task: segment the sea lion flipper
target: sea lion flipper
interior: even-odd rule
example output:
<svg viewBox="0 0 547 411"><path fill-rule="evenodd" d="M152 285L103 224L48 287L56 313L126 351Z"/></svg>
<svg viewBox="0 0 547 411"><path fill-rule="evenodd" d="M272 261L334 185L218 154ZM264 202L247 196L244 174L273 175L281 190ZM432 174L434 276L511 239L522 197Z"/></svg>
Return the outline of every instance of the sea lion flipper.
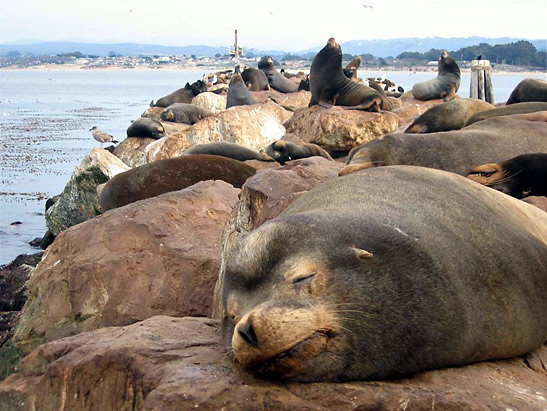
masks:
<svg viewBox="0 0 547 411"><path fill-rule="evenodd" d="M323 100L322 100L317 103L318 106L328 109L332 108L333 104L330 103Z"/></svg>

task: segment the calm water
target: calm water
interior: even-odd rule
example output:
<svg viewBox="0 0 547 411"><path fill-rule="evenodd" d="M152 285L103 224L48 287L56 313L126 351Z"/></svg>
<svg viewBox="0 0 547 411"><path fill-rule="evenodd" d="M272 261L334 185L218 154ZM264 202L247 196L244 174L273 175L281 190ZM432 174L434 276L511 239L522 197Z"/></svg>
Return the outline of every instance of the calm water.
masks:
<svg viewBox="0 0 547 411"><path fill-rule="evenodd" d="M20 254L40 251L27 245L33 238L42 236L46 230L44 212L46 199L61 193L73 170L89 152L92 148L100 146L91 136L89 129L95 125L115 136L116 140L123 140L127 128L132 120L138 117L148 107L150 100L158 98L202 77L203 71L164 70L152 71L101 71L69 70L30 71L0 71L0 143L1 147L0 160L0 264L7 264ZM495 97L497 102L505 101L513 89L525 76L494 74ZM386 73L388 78L408 90L417 82L435 78L435 73ZM463 97L469 97L469 74L463 74L459 94ZM361 72L360 77L382 76L380 72ZM547 80L546 75L537 76ZM20 220L18 225L10 224Z"/></svg>

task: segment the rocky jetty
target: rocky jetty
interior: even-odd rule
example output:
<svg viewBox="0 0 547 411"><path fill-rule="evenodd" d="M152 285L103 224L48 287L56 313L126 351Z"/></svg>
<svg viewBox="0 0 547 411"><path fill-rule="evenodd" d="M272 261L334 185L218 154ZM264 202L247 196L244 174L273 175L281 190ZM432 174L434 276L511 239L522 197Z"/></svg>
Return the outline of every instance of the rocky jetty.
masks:
<svg viewBox="0 0 547 411"><path fill-rule="evenodd" d="M430 371L399 380L333 383L296 383L261 380L235 364L220 341L219 320L223 317L220 290L224 280L225 251L238 239L284 211L296 199L324 181L337 178L345 157L353 148L393 132L399 132L430 107L440 104L442 100L423 101L390 97L393 111L376 113L315 106L308 108L311 92L305 91L284 94L273 90L252 92L257 104L226 109L226 91L231 71L210 74L207 90L194 97L191 103L215 113L191 126L161 121L167 135L161 139L128 137L112 151L94 148L76 169L58 201L46 212L47 225L56 237L43 255L17 262L0 270L0 379L0 410L67 409L240 409L244 410L343 409L511 409L544 410L547 406L547 346L543 346L523 357ZM289 161L285 164L256 160L246 161L258 171L239 189L219 179L203 181L189 187L136 202L103 213L97 200L101 186L118 173L163 159L178 157L190 146L218 141L231 142L258 151L280 138L297 143L307 142L317 144L338 159L334 162L320 156ZM160 121L161 107L147 108L142 115ZM545 209L545 197L526 200Z"/></svg>

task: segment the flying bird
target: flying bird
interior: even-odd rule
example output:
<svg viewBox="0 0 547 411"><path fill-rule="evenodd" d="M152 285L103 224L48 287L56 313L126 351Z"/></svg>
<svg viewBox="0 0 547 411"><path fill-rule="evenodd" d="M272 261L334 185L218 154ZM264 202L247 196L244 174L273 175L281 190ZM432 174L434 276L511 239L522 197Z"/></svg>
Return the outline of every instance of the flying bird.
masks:
<svg viewBox="0 0 547 411"><path fill-rule="evenodd" d="M101 149L103 143L111 142L115 144L119 142L115 140L113 136L105 132L101 131L98 127L94 126L88 131L92 131L92 135L95 140L101 143Z"/></svg>
<svg viewBox="0 0 547 411"><path fill-rule="evenodd" d="M363 5L364 8L369 8L373 9L373 6L364 4Z"/></svg>

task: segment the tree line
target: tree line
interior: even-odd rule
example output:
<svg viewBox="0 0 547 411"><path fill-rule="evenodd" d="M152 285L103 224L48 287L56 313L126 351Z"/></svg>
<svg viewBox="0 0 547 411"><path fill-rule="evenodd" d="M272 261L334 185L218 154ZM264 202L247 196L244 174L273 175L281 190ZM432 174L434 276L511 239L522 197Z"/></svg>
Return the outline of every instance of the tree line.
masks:
<svg viewBox="0 0 547 411"><path fill-rule="evenodd" d="M537 67L547 70L547 53L543 51L538 52L536 48L528 41L522 40L517 42L508 44L500 44L492 46L486 43L481 43L477 45L465 47L455 51L449 51L449 53L455 60L464 61L470 61L476 59L480 56L483 59L489 60L494 63L524 66ZM404 52L398 55L396 59L409 59L423 61L428 61L437 60L442 50L436 49L432 49L426 53L412 52Z"/></svg>

